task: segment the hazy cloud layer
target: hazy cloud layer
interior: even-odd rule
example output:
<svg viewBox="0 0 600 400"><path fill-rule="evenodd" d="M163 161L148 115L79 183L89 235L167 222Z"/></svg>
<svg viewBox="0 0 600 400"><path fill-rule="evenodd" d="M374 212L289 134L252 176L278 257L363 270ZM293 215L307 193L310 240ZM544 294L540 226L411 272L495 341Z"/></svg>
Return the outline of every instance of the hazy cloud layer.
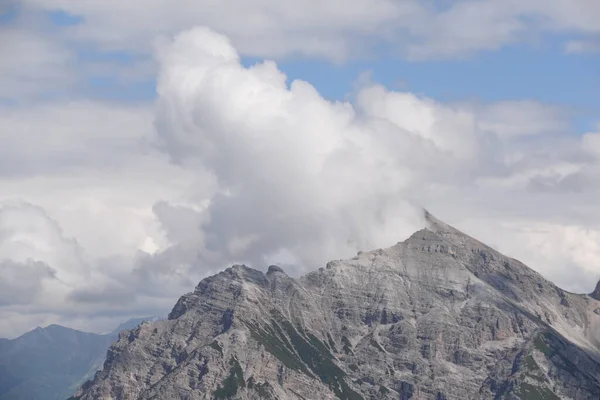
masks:
<svg viewBox="0 0 600 400"><path fill-rule="evenodd" d="M33 32L28 30L9 27L3 27L0 23L0 47L3 55L0 59L0 101L11 101L38 96L44 93L55 94L64 90L75 83L75 77L71 71L73 55L66 47L52 39L51 35L46 37L41 33Z"/></svg>
<svg viewBox="0 0 600 400"><path fill-rule="evenodd" d="M600 39L596 38L595 40L590 39L586 40L577 40L569 41L566 45L566 49L567 53L584 54L588 53L591 54L596 53L600 53Z"/></svg>
<svg viewBox="0 0 600 400"><path fill-rule="evenodd" d="M461 56L480 50L496 49L512 43L535 41L542 34L565 33L597 38L599 33L600 7L596 0L465 0L450 2L425 2L414 0L356 0L349 3L338 0L283 1L265 0L249 3L242 0L215 3L203 0L180 0L175 3L165 0L84 2L65 0L21 0L22 4L32 10L62 10L81 18L81 22L68 29L69 37L76 37L105 49L124 49L144 52L148 50L156 34L170 35L197 25L208 25L230 36L236 46L243 54L261 57L279 57L292 54L299 54L339 60L349 56L364 55L374 42L381 42L412 58L443 58ZM568 45L572 49L579 46Z"/></svg>
<svg viewBox="0 0 600 400"><path fill-rule="evenodd" d="M289 81L271 60L244 67L234 44L248 52L235 33L229 38L206 28L194 28L157 44L158 97L155 105L129 106L84 100L32 103L26 108L8 106L0 109L2 147L0 166L0 293L0 336L13 336L39 325L55 322L87 329L105 330L125 316L166 313L179 295L190 290L203 277L235 262L245 262L262 269L272 262L283 263L293 275L321 266L331 258L351 257L355 252L394 244L422 226L418 209L424 205L439 217L532 266L569 290L590 291L600 271L600 220L597 181L600 176L600 133L595 131L578 138L569 131L568 112L530 99L490 103L445 103L409 92L393 91L375 83L361 82L350 102L327 101L309 82ZM125 2L123 13L104 13L104 4L63 2L61 7L86 15L86 25L71 27L96 40L110 33L116 43L123 33L119 17L132 23L130 35L135 39L138 20L130 18ZM556 12L555 25L594 32L593 25L568 19L570 4L565 2L561 14L549 5L546 13ZM368 18L394 17L398 3L378 3L369 8ZM164 25L174 11L158 1L147 4L148 21L164 11ZM457 5L444 12L464 13L460 7L501 7L501 3L488 1ZM365 11L359 1L338 21L352 28L355 14ZM296 22L295 29L309 29L315 18L310 14ZM99 21L116 26L109 32L91 29ZM18 294L1 288L16 282L21 284Z"/></svg>
<svg viewBox="0 0 600 400"><path fill-rule="evenodd" d="M38 261L18 262L11 260L5 260L0 262L0 274L3 278L0 281L0 306L23 305L30 304L35 298L38 292L42 289L44 279L51 279L55 278L55 271L44 263Z"/></svg>

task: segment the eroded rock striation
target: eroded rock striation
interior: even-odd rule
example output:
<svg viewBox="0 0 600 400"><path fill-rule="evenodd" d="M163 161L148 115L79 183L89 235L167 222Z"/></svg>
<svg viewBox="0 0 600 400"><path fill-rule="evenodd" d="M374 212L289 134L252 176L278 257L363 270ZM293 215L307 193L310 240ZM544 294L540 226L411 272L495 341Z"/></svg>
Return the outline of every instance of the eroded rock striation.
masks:
<svg viewBox="0 0 600 400"><path fill-rule="evenodd" d="M567 293L518 261L505 256L425 213L429 225L391 248L360 253L350 260L331 261L327 266L296 280L274 265L265 273L238 264L202 281L193 292L180 297L166 321L146 323L126 333L110 348L104 368L74 396L81 400L104 399L135 400L150 399L347 399L421 399L450 400L483 399L600 399L600 302L594 296Z"/></svg>

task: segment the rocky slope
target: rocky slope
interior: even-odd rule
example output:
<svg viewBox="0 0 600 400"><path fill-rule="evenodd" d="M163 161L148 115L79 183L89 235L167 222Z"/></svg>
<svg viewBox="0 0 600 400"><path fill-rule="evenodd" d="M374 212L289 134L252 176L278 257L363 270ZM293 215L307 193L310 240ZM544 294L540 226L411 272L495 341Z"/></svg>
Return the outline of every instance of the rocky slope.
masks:
<svg viewBox="0 0 600 400"><path fill-rule="evenodd" d="M0 400L45 400L64 399L74 393L82 383L94 376L95 372L102 367L108 349L118 338L120 330L133 328L146 319L131 319L112 332L104 335L83 332L58 325L51 325L45 328L37 328L15 339L0 339Z"/></svg>
<svg viewBox="0 0 600 400"><path fill-rule="evenodd" d="M392 248L361 253L350 260L336 261L299 279L291 279L280 267L270 266L266 274L239 264L202 281L193 292L181 297L165 322L146 323L122 335L109 351L104 369L82 388L73 399L165 399L446 399L600 399L600 301L591 296L567 293L527 267L426 214L428 226Z"/></svg>

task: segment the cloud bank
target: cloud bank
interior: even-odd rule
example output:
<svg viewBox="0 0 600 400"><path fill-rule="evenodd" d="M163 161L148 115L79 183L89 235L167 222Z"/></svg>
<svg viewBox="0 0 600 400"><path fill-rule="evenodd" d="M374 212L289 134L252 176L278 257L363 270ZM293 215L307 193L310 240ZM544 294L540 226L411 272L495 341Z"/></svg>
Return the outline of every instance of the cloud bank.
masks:
<svg viewBox="0 0 600 400"><path fill-rule="evenodd" d="M600 133L592 132L579 138L569 132L568 115L555 107L529 100L495 103L445 103L409 92L393 91L375 83L363 82L348 102L325 100L309 82L288 80L272 60L244 67L233 40L208 28L193 28L157 45L158 97L153 107L118 107L99 102L74 101L31 107L26 114L7 107L0 115L7 146L1 150L10 161L0 165L0 202L0 269L4 285L20 284L17 292L0 297L1 336L13 336L39 324L56 322L87 329L106 329L124 316L166 313L180 294L190 290L201 278L234 262L244 262L263 269L270 263L280 263L293 275L317 268L330 259L352 256L356 251L392 245L421 227L419 208L424 205L437 216L525 262L569 290L587 291L600 273L600 225L596 182L599 176Z"/></svg>
<svg viewBox="0 0 600 400"><path fill-rule="evenodd" d="M426 2L414 0L355 0L350 3L337 0L284 1L270 0L249 3L243 0L216 3L204 0L179 0L175 5L167 0L80 2L65 0L21 0L23 6L34 11L58 9L78 17L80 22L69 28L69 37L75 37L104 49L132 50L136 52L147 52L156 34L172 35L197 25L208 25L231 37L237 49L245 55L274 58L292 55L300 55L339 60L368 54L374 44L383 44L410 58L419 59L432 59L461 57L482 50L494 50L514 43L533 42L542 35L570 34L578 37L577 41L587 41L599 35L600 6L596 0L461 0L450 2ZM566 44L569 51L577 50L580 45Z"/></svg>

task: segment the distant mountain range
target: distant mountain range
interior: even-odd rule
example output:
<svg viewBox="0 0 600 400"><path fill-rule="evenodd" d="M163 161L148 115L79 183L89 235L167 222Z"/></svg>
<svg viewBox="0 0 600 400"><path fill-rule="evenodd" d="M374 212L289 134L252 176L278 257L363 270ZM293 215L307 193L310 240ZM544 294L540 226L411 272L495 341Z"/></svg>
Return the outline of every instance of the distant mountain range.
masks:
<svg viewBox="0 0 600 400"><path fill-rule="evenodd" d="M160 319L155 317L129 319L109 334L97 334L84 332L58 325L51 325L44 328L39 327L14 339L0 339L0 400L45 400L64 399L72 395L82 383L93 377L96 371L102 368L108 349L118 338L119 332L134 328L144 321Z"/></svg>

